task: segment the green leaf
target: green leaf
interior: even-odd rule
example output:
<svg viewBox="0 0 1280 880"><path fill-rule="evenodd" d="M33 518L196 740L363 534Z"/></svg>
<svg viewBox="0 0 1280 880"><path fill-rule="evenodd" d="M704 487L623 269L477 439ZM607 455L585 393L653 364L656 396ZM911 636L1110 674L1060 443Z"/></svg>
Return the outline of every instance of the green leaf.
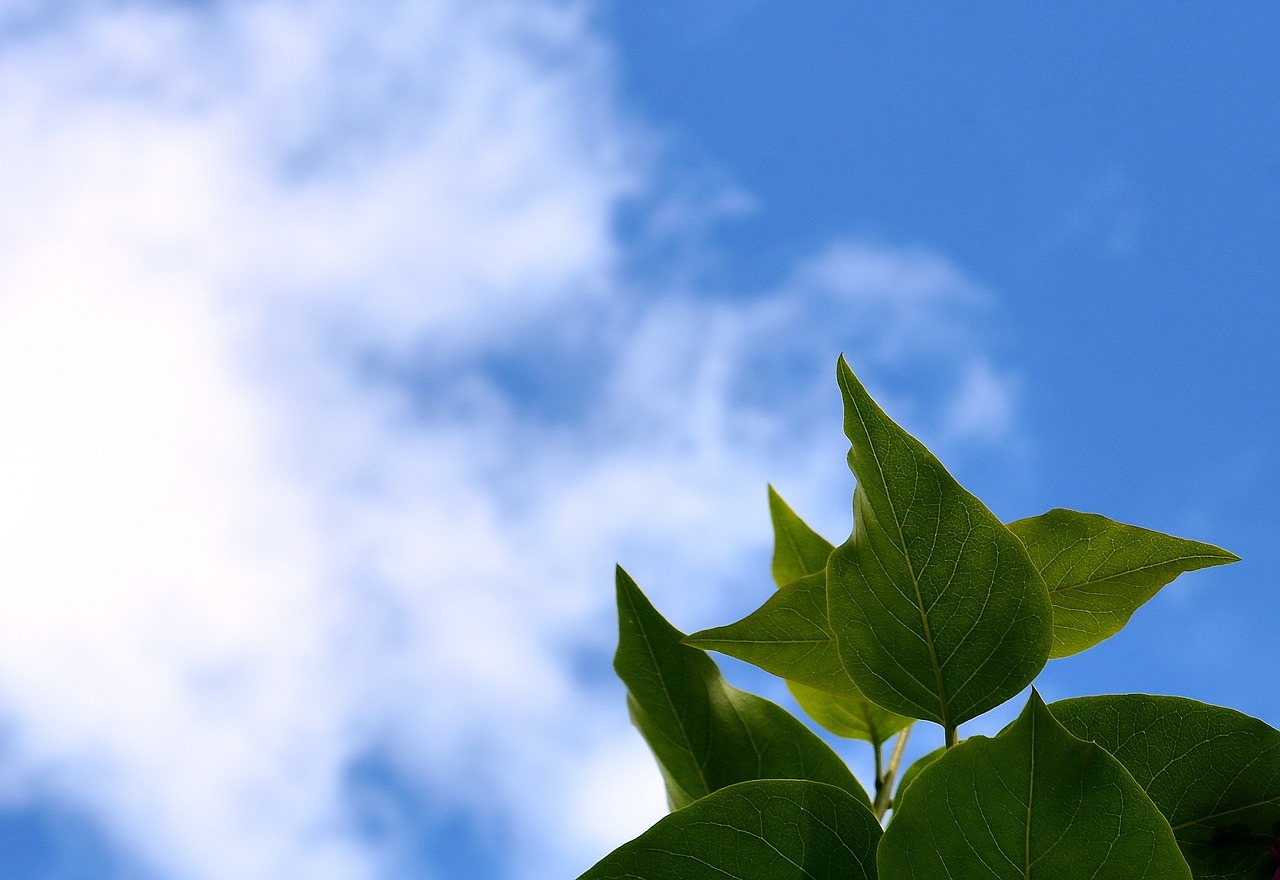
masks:
<svg viewBox="0 0 1280 880"><path fill-rule="evenodd" d="M941 878L988 880L1189 880L1191 875L1166 820L1121 764L1099 746L1078 739L1062 728L1034 691L1021 716L995 738L973 737L952 748L920 773L904 793L877 852L881 880L937 880Z"/></svg>
<svg viewBox="0 0 1280 880"><path fill-rule="evenodd" d="M1183 572L1239 561L1238 557L1218 547L1112 521L1100 515L1056 509L1039 516L1016 521L1008 526L1022 541L1047 584L1053 605L1054 617L1052 657L1065 657L1092 646L1121 630L1136 609Z"/></svg>
<svg viewBox="0 0 1280 880"><path fill-rule="evenodd" d="M834 546L805 523L769 485L769 515L773 522L773 578L779 588L761 607L738 622L692 634L684 643L735 657L795 683L824 692L862 700L861 692L846 672L827 622L827 558Z"/></svg>
<svg viewBox="0 0 1280 880"><path fill-rule="evenodd" d="M900 799L902 794L924 769L940 759L947 750L947 746L942 746L920 757L909 766L903 774L896 793L895 800Z"/></svg>
<svg viewBox="0 0 1280 880"><path fill-rule="evenodd" d="M768 489L769 504L775 539L772 572L776 585L780 587L806 576L820 572L825 568L827 559L834 546L805 523L770 485Z"/></svg>
<svg viewBox="0 0 1280 880"><path fill-rule="evenodd" d="M912 719L892 713L876 705L864 697L842 697L827 693L793 682L788 682L788 687L797 702L807 715L824 728L837 736L868 741L877 747L914 722Z"/></svg>
<svg viewBox="0 0 1280 880"><path fill-rule="evenodd" d="M1077 698L1054 703L1049 709L1068 730L1103 747L1119 760L1168 819L1196 878L1270 878L1275 865L1271 857L1272 838L1280 833L1280 731L1242 713L1178 697L1136 694Z"/></svg>
<svg viewBox="0 0 1280 880"><path fill-rule="evenodd" d="M760 609L737 623L699 632L685 639L686 644L720 652L754 664L785 679L798 703L816 722L837 735L880 743L912 721L871 703L848 676L840 660L834 640L826 628L825 574L821 572L803 577L779 589Z"/></svg>
<svg viewBox="0 0 1280 880"><path fill-rule="evenodd" d="M686 639L687 644L718 651L752 663L785 679L798 703L813 720L836 735L881 743L910 723L910 719L891 713L866 699L845 672L827 624L825 565L833 545L809 527L770 485L769 502L775 537L773 575L780 589L760 609L737 623L700 632Z"/></svg>
<svg viewBox="0 0 1280 880"><path fill-rule="evenodd" d="M767 492L775 539L772 572L779 590L758 610L736 623L701 631L686 638L686 644L720 652L751 663L785 679L818 690L861 698L860 693L844 672L827 621L827 602L824 566L833 545L806 524L781 497L771 485Z"/></svg>
<svg viewBox="0 0 1280 880"><path fill-rule="evenodd" d="M1046 585L1019 539L973 495L963 489L923 445L897 425L875 403L841 357L837 375L845 403L845 431L851 443L849 463L856 478L853 535L830 555L826 572L830 624L845 671L871 701L900 714L935 721L949 729L1011 698L1031 681L1047 661L1052 637L1052 610Z"/></svg>
<svg viewBox="0 0 1280 880"><path fill-rule="evenodd" d="M870 807L867 794L840 758L801 722L775 704L727 685L710 656L681 642L684 636L657 612L626 572L617 568L617 590L620 636L614 666L628 689L633 721L650 745L663 772L672 809L679 809L718 789L742 781L767 778L807 779L836 785Z"/></svg>
<svg viewBox="0 0 1280 880"><path fill-rule="evenodd" d="M801 578L779 589L756 611L736 623L701 631L686 638L686 644L723 653L756 665L791 682L796 682L821 691L853 698L862 698L862 693L849 677L840 658L835 641L827 625L826 574L819 572Z"/></svg>
<svg viewBox="0 0 1280 880"><path fill-rule="evenodd" d="M578 880L802 880L877 880L875 852L882 830L867 806L841 789L820 783L790 780L750 781L730 786L660 820L643 835L613 851Z"/></svg>

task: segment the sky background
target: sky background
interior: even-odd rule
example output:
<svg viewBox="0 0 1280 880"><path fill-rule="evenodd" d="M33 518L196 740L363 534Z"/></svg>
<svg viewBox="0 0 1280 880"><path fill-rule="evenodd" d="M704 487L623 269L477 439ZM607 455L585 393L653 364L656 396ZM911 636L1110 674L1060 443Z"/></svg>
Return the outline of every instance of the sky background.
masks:
<svg viewBox="0 0 1280 880"><path fill-rule="evenodd" d="M1280 726L1274 576L1278 568L1280 187L1280 12L1272 3L1074 3L1068 7L707 0L683 2L212 0L0 0L0 762L0 876L24 880L340 880L572 878L664 812L661 783L613 680L613 563L622 563L674 624L687 631L737 620L771 593L766 482L833 541L848 534L851 490L833 366L841 351L892 416L932 447L959 479L1007 521L1062 505L1225 546L1245 561L1184 577L1139 611L1125 632L1084 655L1050 663L1037 682L1047 699L1097 692L1167 692L1232 706ZM776 680L727 662L730 680L793 706ZM967 725L961 733L993 732L1017 712L1017 701ZM864 746L836 745L866 777ZM937 746L941 732L921 729L910 753Z"/></svg>

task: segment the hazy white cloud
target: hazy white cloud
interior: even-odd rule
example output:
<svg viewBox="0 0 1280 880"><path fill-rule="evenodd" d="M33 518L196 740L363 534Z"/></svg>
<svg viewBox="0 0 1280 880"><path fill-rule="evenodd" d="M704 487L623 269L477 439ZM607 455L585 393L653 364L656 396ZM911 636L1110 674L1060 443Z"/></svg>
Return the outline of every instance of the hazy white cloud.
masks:
<svg viewBox="0 0 1280 880"><path fill-rule="evenodd" d="M340 771L382 723L366 724L364 707L418 683L420 727L450 727L449 713L563 690L561 678L527 644L538 634L499 600L467 588L507 570L500 525L465 473L438 473L440 458L477 455L483 436L404 444L424 464L369 474L411 478L404 492L425 491L434 522L414 521L450 549L432 556L419 537L356 505L384 548L378 559L433 608L406 637L450 646L430 652L423 683L388 664L347 665L344 644L365 637L350 621L357 541L334 541L331 498L389 439L377 398L357 400L330 348L399 347L422 338L461 348L563 298L599 294L611 260L608 211L626 183L608 118L606 60L570 7L386 4L374 15L349 4L242 3L195 9L157 4L83 5L12 35L0 68L3 260L0 270L0 400L13 419L0 442L3 507L0 691L20 733L12 760L93 808L146 859L176 877L365 877L378 863L343 827ZM488 637L457 638L474 626Z"/></svg>
<svg viewBox="0 0 1280 880"><path fill-rule="evenodd" d="M1015 427L1014 406L1017 392L1016 383L1012 376L999 374L986 359L976 358L968 362L961 379L961 383L944 412L944 430L949 438L992 440L998 442L1007 441Z"/></svg>
<svg viewBox="0 0 1280 880"><path fill-rule="evenodd" d="M621 277L611 218L621 199L645 188L653 139L617 109L607 50L578 4L273 2L9 4L0 72L0 401L9 425L0 436L0 703L16 731L2 768L11 801L53 795L82 804L143 859L170 878L380 877L397 856L356 831L343 776L352 761L376 749L424 796L505 828L511 877L565 876L645 826L663 807L658 777L622 709L574 669L575 651L603 659L611 644L611 563L621 559L680 626L706 622L728 604L749 608L767 535L763 483L769 479L835 537L846 526L849 486L831 370L841 349L892 395L896 372L923 358L967 379L921 403L898 400L923 431L952 444L997 440L1014 430L1011 381L992 366L975 319L985 296L948 262L925 252L834 242L779 287L736 303L637 287Z"/></svg>

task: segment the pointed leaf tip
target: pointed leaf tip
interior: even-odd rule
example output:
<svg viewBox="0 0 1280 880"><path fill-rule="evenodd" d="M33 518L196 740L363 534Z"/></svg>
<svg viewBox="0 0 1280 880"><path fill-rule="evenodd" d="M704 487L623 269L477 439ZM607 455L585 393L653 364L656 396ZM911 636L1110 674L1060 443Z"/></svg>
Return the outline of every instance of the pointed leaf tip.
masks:
<svg viewBox="0 0 1280 880"><path fill-rule="evenodd" d="M845 672L827 622L826 575L822 571L801 578L778 589L759 609L735 623L698 632L688 638L686 642L700 648L717 651L751 663L782 678L828 693L861 698L861 692Z"/></svg>
<svg viewBox="0 0 1280 880"><path fill-rule="evenodd" d="M1015 521L1008 527L1022 542L1048 585L1054 613L1052 657L1064 657L1084 650L1119 632L1138 608L1179 575L1190 571L1239 561L1236 555L1215 546L1120 523L1099 515L1056 508L1038 516Z"/></svg>
<svg viewBox="0 0 1280 880"><path fill-rule="evenodd" d="M760 609L734 624L702 631L685 639L686 644L735 656L786 679L795 700L810 718L829 731L843 737L867 740L878 745L911 722L868 701L842 668L827 622L825 566L833 545L806 524L770 484L768 495L775 537L773 575L779 589Z"/></svg>
<svg viewBox="0 0 1280 880"><path fill-rule="evenodd" d="M772 573L777 586L782 587L803 577L815 574L824 568L834 545L819 534L800 518L775 489L769 486L769 506L774 535L774 552L772 562Z"/></svg>
<svg viewBox="0 0 1280 880"><path fill-rule="evenodd" d="M725 786L742 781L765 778L809 779L834 785L869 804L867 794L840 758L807 727L776 704L729 686L708 654L684 643L685 636L661 616L630 577L623 572L618 577L619 643L613 666L627 687L632 720L650 745L662 769L672 807L679 809Z"/></svg>

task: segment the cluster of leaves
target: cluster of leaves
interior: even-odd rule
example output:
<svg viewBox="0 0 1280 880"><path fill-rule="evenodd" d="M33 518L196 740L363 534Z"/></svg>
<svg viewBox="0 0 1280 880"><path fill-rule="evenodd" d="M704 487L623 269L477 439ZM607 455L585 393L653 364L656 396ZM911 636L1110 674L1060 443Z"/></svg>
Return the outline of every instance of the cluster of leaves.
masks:
<svg viewBox="0 0 1280 880"><path fill-rule="evenodd" d="M617 574L620 639L614 667L627 686L630 715L658 759L673 812L591 868L580 880L615 878L776 880L792 878L1139 880L1143 878L1279 878L1276 843L1280 830L1280 731L1237 712L1177 697L1133 695L1083 697L1046 706L1034 689L1019 717L996 736L959 739L958 726L1023 692L1049 659L1083 651L1119 631L1138 607L1181 573L1237 560L1217 547L1062 509L1006 525L956 482L928 450L886 416L841 358L837 370L855 481L853 534L837 548L808 527L771 488L776 592L755 612L739 622L686 636L661 617L624 570ZM809 718L836 735L868 741L875 752L875 791L870 795L825 742L784 708L726 684L707 649L738 657L782 677ZM915 761L893 786L907 737L917 719L942 725L946 746ZM882 762L882 748L896 736L890 759Z"/></svg>

